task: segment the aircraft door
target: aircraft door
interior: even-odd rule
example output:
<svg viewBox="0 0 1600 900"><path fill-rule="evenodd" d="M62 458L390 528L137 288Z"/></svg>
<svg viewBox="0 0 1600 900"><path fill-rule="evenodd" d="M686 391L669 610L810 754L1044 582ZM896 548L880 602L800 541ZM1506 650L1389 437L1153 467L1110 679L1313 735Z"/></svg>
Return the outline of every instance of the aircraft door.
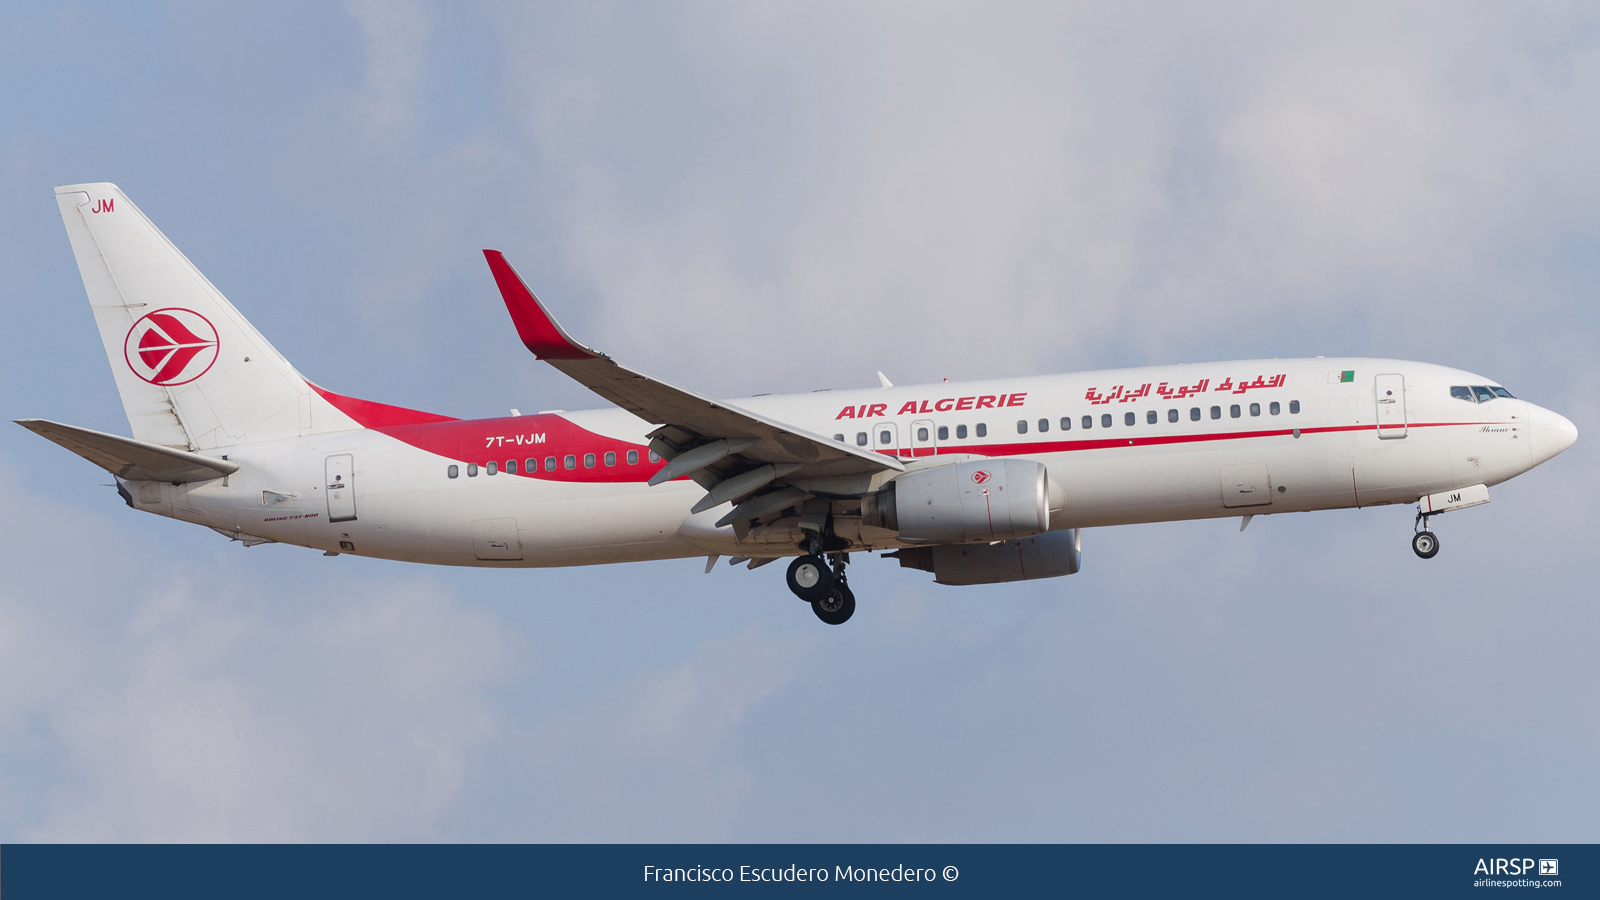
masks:
<svg viewBox="0 0 1600 900"><path fill-rule="evenodd" d="M357 519L353 480L353 456L349 454L328 456L325 465L325 485L327 493L328 518L331 523Z"/></svg>
<svg viewBox="0 0 1600 900"><path fill-rule="evenodd" d="M900 454L897 425L892 422L881 422L873 426L872 441L873 449L878 452L896 456Z"/></svg>
<svg viewBox="0 0 1600 900"><path fill-rule="evenodd" d="M516 519L509 517L501 518L476 520L472 523L474 548L476 557L481 560L519 560L524 557Z"/></svg>
<svg viewBox="0 0 1600 900"><path fill-rule="evenodd" d="M1377 415L1377 430L1379 439L1398 439L1407 437L1407 415L1405 401L1403 374L1378 374L1375 379L1375 395Z"/></svg>
<svg viewBox="0 0 1600 900"><path fill-rule="evenodd" d="M917 458L932 456L936 454L935 424L930 420L918 420L912 422L909 427L908 442L911 450L910 455Z"/></svg>
<svg viewBox="0 0 1600 900"><path fill-rule="evenodd" d="M1223 506L1229 508L1269 505L1272 503L1272 485L1267 465L1262 463L1221 466L1220 472Z"/></svg>

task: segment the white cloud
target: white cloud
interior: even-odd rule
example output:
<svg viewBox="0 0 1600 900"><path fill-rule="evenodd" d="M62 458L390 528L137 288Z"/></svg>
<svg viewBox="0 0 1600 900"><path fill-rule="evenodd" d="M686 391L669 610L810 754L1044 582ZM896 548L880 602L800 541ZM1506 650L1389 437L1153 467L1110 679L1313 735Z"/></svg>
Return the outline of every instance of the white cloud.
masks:
<svg viewBox="0 0 1600 900"><path fill-rule="evenodd" d="M346 8L361 24L366 48L365 95L361 104L372 125L382 127L412 124L415 119L416 91L423 72L427 40L432 30L432 25L421 4L407 0L346 0Z"/></svg>
<svg viewBox="0 0 1600 900"><path fill-rule="evenodd" d="M1552 81L1522 35L1530 13L1505 7L1467 18L1380 6L1312 10L1007 7L1001 10L847 5L705 9L668 29L651 48L650 69L565 57L555 79L546 54L508 54L508 91L543 162L566 175L573 258L605 302L605 347L659 357L704 377L795 389L824 386L795 379L862 378L890 363L916 377L1025 372L1056 365L1106 362L1116 347L1159 362L1221 340L1253 356L1274 352L1260 317L1315 327L1407 306L1420 323L1449 305L1498 303L1495 248L1564 221L1596 198L1600 185L1570 140L1600 93L1593 48L1564 47L1566 78ZM650 168L652 126L621 148L615 144L647 98L676 129L661 128L663 161ZM501 22L508 51L538 26L513 14ZM672 94L645 81L689 82L700 93ZM708 348L703 358L681 359L684 345ZM640 178L641 166L670 186Z"/></svg>
<svg viewBox="0 0 1600 900"><path fill-rule="evenodd" d="M13 747L12 765L27 764L54 772L54 784L33 784L37 821L10 823L30 838L56 840L299 840L426 839L462 799L467 770L503 729L503 712L488 693L518 672L523 649L494 616L456 601L449 589L427 577L353 582L342 576L308 581L286 565L281 582L268 555L307 551L263 546L249 559L183 566L146 539L19 489L12 470L0 487L8 514L0 524L0 552L10 577L0 591L0 722L11 735L40 720L52 738L49 751ZM97 566L74 565L77 552L53 540L67 534L96 553Z"/></svg>
<svg viewBox="0 0 1600 900"><path fill-rule="evenodd" d="M533 798L528 805L537 814L520 818L512 830L526 840L669 841L735 839L734 824L742 813L756 775L746 760L740 735L750 714L795 678L814 640L772 637L753 625L733 636L707 641L677 665L641 671L562 715L527 730L506 762Z"/></svg>

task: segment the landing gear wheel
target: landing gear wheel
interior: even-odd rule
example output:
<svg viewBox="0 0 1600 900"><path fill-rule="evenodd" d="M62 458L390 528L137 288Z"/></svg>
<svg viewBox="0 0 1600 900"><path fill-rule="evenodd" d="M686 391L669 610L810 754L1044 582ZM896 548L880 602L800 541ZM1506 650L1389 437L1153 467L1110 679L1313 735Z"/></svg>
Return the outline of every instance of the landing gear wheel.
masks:
<svg viewBox="0 0 1600 900"><path fill-rule="evenodd" d="M796 596L805 601L814 603L826 599L833 584L834 580L827 564L820 556L808 555L796 558L790 565L787 574L787 582L790 589Z"/></svg>
<svg viewBox="0 0 1600 900"><path fill-rule="evenodd" d="M1439 542L1436 536L1430 531L1420 531L1414 534L1412 543L1413 549L1417 556L1423 559L1431 559L1439 552Z"/></svg>
<svg viewBox="0 0 1600 900"><path fill-rule="evenodd" d="M812 602L813 611L820 620L829 625L839 625L849 620L854 613L856 604L853 594L847 586L841 584L833 587L825 597Z"/></svg>

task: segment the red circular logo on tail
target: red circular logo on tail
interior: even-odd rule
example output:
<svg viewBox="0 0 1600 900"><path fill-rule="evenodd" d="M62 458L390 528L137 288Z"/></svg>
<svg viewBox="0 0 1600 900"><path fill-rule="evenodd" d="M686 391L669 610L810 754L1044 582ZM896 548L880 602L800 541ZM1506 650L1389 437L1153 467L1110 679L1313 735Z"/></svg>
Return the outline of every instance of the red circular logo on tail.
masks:
<svg viewBox="0 0 1600 900"><path fill-rule="evenodd" d="M177 386L196 380L207 372L217 359L219 348L219 339L215 328L204 316L184 308L164 308L147 314L135 322L125 338L125 358L130 369L144 381L161 386Z"/></svg>
<svg viewBox="0 0 1600 900"><path fill-rule="evenodd" d="M978 470L972 474L972 480L977 484L983 484L987 482L991 476L989 472L985 470Z"/></svg>

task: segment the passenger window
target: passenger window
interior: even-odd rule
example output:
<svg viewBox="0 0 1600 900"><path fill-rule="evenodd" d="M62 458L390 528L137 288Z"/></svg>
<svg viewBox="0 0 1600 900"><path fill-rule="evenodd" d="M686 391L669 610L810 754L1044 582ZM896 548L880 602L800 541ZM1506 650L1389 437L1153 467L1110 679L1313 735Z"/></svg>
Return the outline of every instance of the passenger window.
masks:
<svg viewBox="0 0 1600 900"><path fill-rule="evenodd" d="M487 475L493 476L493 475L497 474L497 461L489 461L486 465L486 469Z"/></svg>
<svg viewBox="0 0 1600 900"><path fill-rule="evenodd" d="M938 440L943 441L949 439L949 430L948 426L939 426L937 432Z"/></svg>
<svg viewBox="0 0 1600 900"><path fill-rule="evenodd" d="M505 466L505 470L507 474L515 474L517 471L517 462L515 459L506 461Z"/></svg>
<svg viewBox="0 0 1600 900"><path fill-rule="evenodd" d="M1094 420L1092 416L1086 415L1082 417L1081 424L1084 430L1092 429Z"/></svg>
<svg viewBox="0 0 1600 900"><path fill-rule="evenodd" d="M1493 393L1487 386L1473 386L1473 390L1479 403L1487 402L1495 398Z"/></svg>
<svg viewBox="0 0 1600 900"><path fill-rule="evenodd" d="M1190 421L1201 421L1201 408L1195 407L1190 409Z"/></svg>
<svg viewBox="0 0 1600 900"><path fill-rule="evenodd" d="M594 453L587 453L584 457L584 464L585 468L593 468L596 461L596 457Z"/></svg>
<svg viewBox="0 0 1600 900"><path fill-rule="evenodd" d="M525 474L532 474L538 472L538 460L535 458L530 458L525 460L523 470Z"/></svg>
<svg viewBox="0 0 1600 900"><path fill-rule="evenodd" d="M879 432L878 440L879 444L885 446L890 444L892 439L891 432L888 430L884 430Z"/></svg>
<svg viewBox="0 0 1600 900"><path fill-rule="evenodd" d="M1071 430L1072 424L1071 417L1061 417L1060 422L1060 430L1065 431Z"/></svg>
<svg viewBox="0 0 1600 900"><path fill-rule="evenodd" d="M1028 424L1026 420L1018 420L1016 427L1018 434L1026 434L1028 431Z"/></svg>
<svg viewBox="0 0 1600 900"><path fill-rule="evenodd" d="M476 477L478 473L478 465L474 463L469 463L467 466L467 477Z"/></svg>
<svg viewBox="0 0 1600 900"><path fill-rule="evenodd" d="M975 427L975 436L979 438L986 437L987 431L986 423L978 423Z"/></svg>
<svg viewBox="0 0 1600 900"><path fill-rule="evenodd" d="M1108 413L1101 415L1101 427L1106 428L1112 427L1112 416Z"/></svg>
<svg viewBox="0 0 1600 900"><path fill-rule="evenodd" d="M447 478L454 479L459 477L459 467L456 465L450 465L447 469Z"/></svg>
<svg viewBox="0 0 1600 900"><path fill-rule="evenodd" d="M868 436L866 432L861 432L856 435L856 442L858 446L866 447L868 441Z"/></svg>
<svg viewBox="0 0 1600 900"><path fill-rule="evenodd" d="M605 453L604 461L606 466L614 466L616 463L616 453L609 451Z"/></svg>
<svg viewBox="0 0 1600 900"><path fill-rule="evenodd" d="M1039 432L1044 433L1049 431L1049 420L1044 418L1038 419L1037 425Z"/></svg>
<svg viewBox="0 0 1600 900"><path fill-rule="evenodd" d="M544 467L545 471L555 471L557 467L556 458L552 456L544 458Z"/></svg>
<svg viewBox="0 0 1600 900"><path fill-rule="evenodd" d="M1221 406L1212 406L1210 409L1210 419L1216 420L1221 418Z"/></svg>
<svg viewBox="0 0 1600 900"><path fill-rule="evenodd" d="M1136 418L1135 413L1131 412L1126 412L1124 418L1126 426L1131 426L1135 424Z"/></svg>
<svg viewBox="0 0 1600 900"><path fill-rule="evenodd" d="M575 455L564 455L563 462L564 468L567 470L572 470L576 468L576 459Z"/></svg>
<svg viewBox="0 0 1600 900"><path fill-rule="evenodd" d="M1169 423L1175 423L1179 421L1179 413L1177 409L1168 409L1168 419Z"/></svg>
<svg viewBox="0 0 1600 900"><path fill-rule="evenodd" d="M1510 394L1508 390L1502 387L1494 386L1491 389L1497 397L1501 397L1510 399L1514 399L1513 395Z"/></svg>
<svg viewBox="0 0 1600 900"><path fill-rule="evenodd" d="M1465 386L1452 386L1450 389L1450 395L1454 398L1471 402L1475 402L1471 389Z"/></svg>
<svg viewBox="0 0 1600 900"><path fill-rule="evenodd" d="M1230 405L1230 418L1239 418L1241 415L1241 408L1239 404Z"/></svg>
<svg viewBox="0 0 1600 900"><path fill-rule="evenodd" d="M1147 424L1156 424L1158 420L1158 413L1154 410L1147 411Z"/></svg>
<svg viewBox="0 0 1600 900"><path fill-rule="evenodd" d="M634 465L638 463L638 451L630 449L627 453L627 463L630 465Z"/></svg>
<svg viewBox="0 0 1600 900"><path fill-rule="evenodd" d="M661 461L660 455L653 450L649 450L648 457L650 463L657 463Z"/></svg>
<svg viewBox="0 0 1600 900"><path fill-rule="evenodd" d="M967 425L963 424L957 426L956 435L958 439L966 439L968 432Z"/></svg>
<svg viewBox="0 0 1600 900"><path fill-rule="evenodd" d="M1270 403L1269 409L1269 413L1274 416L1280 415L1281 409L1280 404L1277 400Z"/></svg>
<svg viewBox="0 0 1600 900"><path fill-rule="evenodd" d="M844 434L839 433L834 435L833 434L833 439L839 442L844 442L845 438Z"/></svg>
<svg viewBox="0 0 1600 900"><path fill-rule="evenodd" d="M1259 403L1250 403L1250 415L1253 417L1259 417L1261 413L1261 407Z"/></svg>
<svg viewBox="0 0 1600 900"><path fill-rule="evenodd" d="M1290 414L1299 414L1300 410L1300 401L1296 400L1290 401L1289 410Z"/></svg>
<svg viewBox="0 0 1600 900"><path fill-rule="evenodd" d="M925 427L919 427L917 431L917 440L920 442L927 442L929 439L929 430Z"/></svg>

